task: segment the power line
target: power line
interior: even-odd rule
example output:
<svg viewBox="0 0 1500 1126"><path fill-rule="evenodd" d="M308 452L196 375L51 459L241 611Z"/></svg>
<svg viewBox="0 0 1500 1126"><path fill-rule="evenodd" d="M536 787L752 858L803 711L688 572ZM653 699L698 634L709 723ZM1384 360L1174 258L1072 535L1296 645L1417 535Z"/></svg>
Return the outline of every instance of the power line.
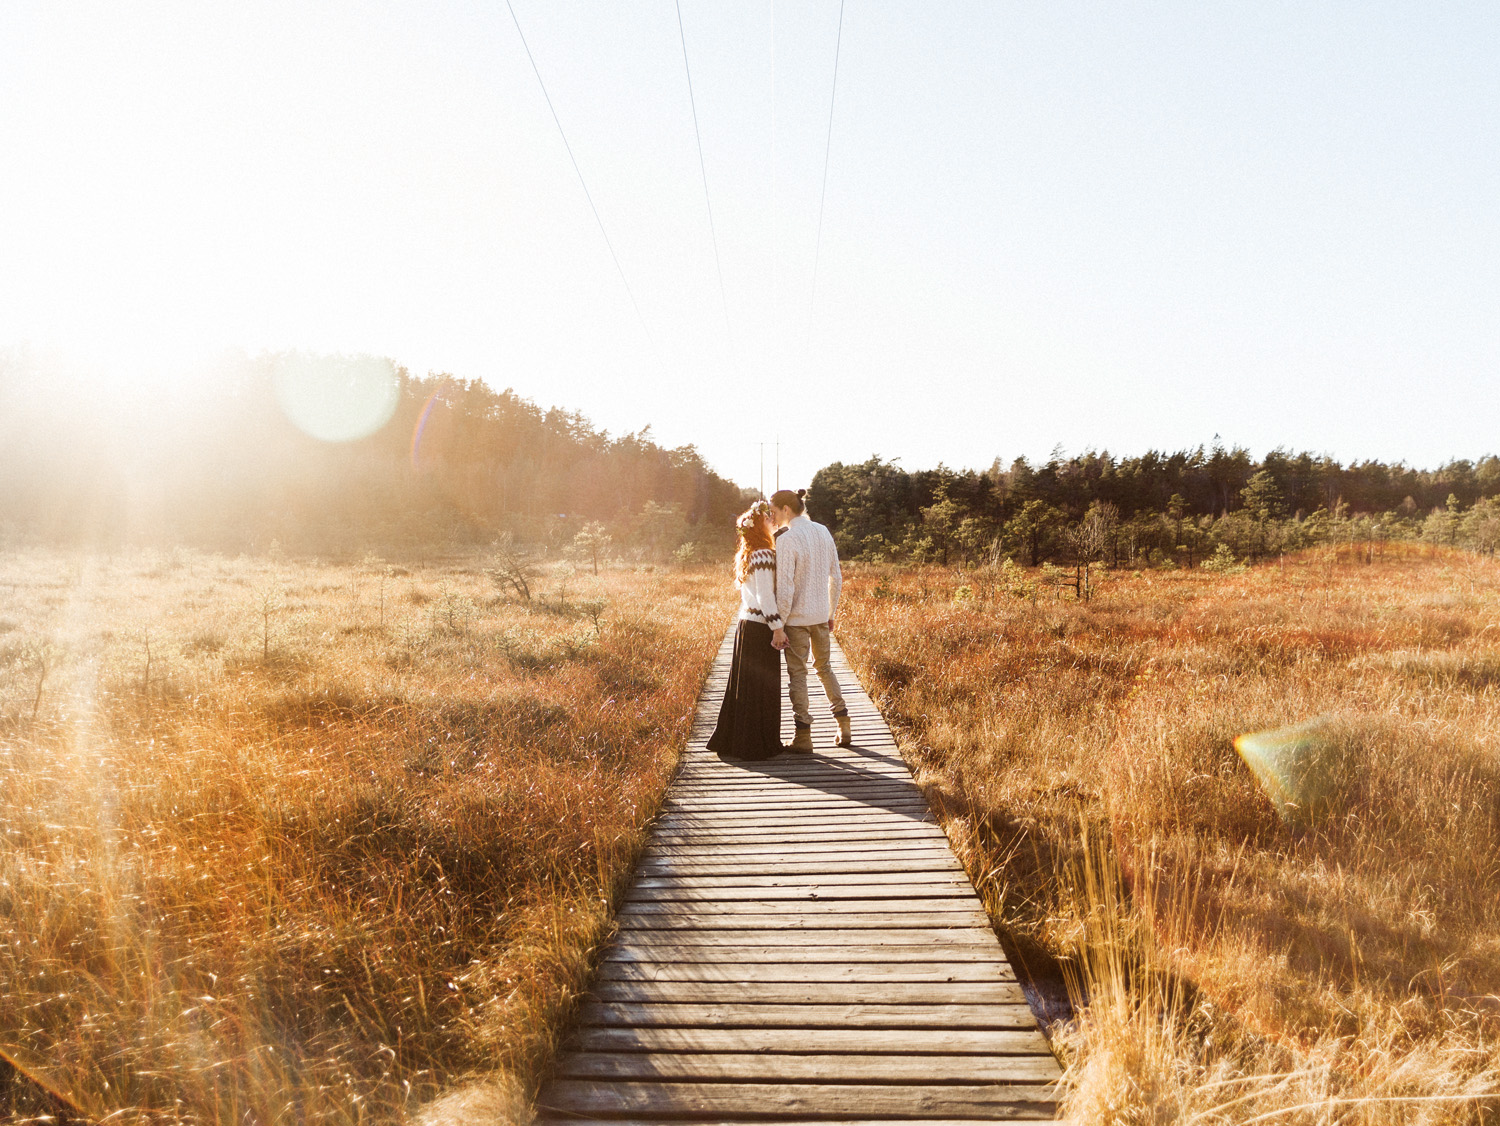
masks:
<svg viewBox="0 0 1500 1126"><path fill-rule="evenodd" d="M676 8L685 69L692 113L707 211L726 328L726 333L731 333L730 321L720 255L717 240L705 163L687 52L680 0L676 0Z"/></svg>
<svg viewBox="0 0 1500 1126"><path fill-rule="evenodd" d="M610 254L644 331L655 348L655 342L604 225L602 218L590 192L541 75L510 0L506 0L507 6L556 126Z"/></svg>
<svg viewBox="0 0 1500 1126"><path fill-rule="evenodd" d="M818 269L820 254L829 163L836 94L845 0L840 0L839 16L827 132L825 143L825 159L820 197L820 202L809 308L810 317L815 304Z"/></svg>

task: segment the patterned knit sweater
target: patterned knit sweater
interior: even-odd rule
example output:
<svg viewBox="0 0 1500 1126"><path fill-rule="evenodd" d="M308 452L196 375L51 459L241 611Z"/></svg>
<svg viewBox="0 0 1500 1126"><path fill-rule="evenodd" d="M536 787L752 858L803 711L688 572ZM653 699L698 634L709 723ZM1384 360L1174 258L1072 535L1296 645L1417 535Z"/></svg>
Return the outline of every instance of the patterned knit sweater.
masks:
<svg viewBox="0 0 1500 1126"><path fill-rule="evenodd" d="M744 582L740 584L741 606L738 616L740 620L756 621L767 625L774 630L782 627L782 620L777 610L775 585L776 563L775 553L768 549L757 549L749 556L749 570Z"/></svg>

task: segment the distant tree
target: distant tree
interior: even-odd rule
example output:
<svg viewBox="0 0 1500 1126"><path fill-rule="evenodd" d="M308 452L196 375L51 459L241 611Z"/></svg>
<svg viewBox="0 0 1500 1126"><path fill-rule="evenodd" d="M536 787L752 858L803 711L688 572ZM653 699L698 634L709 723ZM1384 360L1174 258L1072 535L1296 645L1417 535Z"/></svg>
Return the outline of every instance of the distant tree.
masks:
<svg viewBox="0 0 1500 1126"><path fill-rule="evenodd" d="M587 524L577 532L572 541L573 552L579 559L587 559L591 561L594 575L598 574L600 558L612 542L612 537L607 531L603 523L595 521Z"/></svg>
<svg viewBox="0 0 1500 1126"><path fill-rule="evenodd" d="M1464 516L1461 523L1460 534L1465 545L1476 551L1493 555L1500 549L1500 500L1488 497L1477 502Z"/></svg>
<svg viewBox="0 0 1500 1126"><path fill-rule="evenodd" d="M1058 509L1038 499L1026 502L1018 513L1005 524L1003 533L1010 549L1024 556L1027 564L1035 566L1041 562L1043 549L1048 540L1060 532L1065 523L1064 514Z"/></svg>
<svg viewBox="0 0 1500 1126"><path fill-rule="evenodd" d="M1252 475L1240 494L1243 501L1245 511L1255 520L1263 522L1282 515L1284 510L1282 494L1274 476L1267 470L1262 469Z"/></svg>
<svg viewBox="0 0 1500 1126"><path fill-rule="evenodd" d="M963 508L948 495L948 484L940 484L937 496L932 504L921 509L922 523L921 527L939 561L945 565L949 562L950 551L957 543L957 534L963 519Z"/></svg>

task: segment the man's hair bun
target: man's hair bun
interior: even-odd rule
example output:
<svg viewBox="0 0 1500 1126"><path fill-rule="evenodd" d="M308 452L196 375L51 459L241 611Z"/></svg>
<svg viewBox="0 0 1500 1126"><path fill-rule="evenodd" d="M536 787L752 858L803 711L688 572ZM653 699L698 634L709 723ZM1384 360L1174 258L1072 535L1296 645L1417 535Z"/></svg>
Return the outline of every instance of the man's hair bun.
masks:
<svg viewBox="0 0 1500 1126"><path fill-rule="evenodd" d="M805 498L807 491L805 488L800 488L796 490L796 491L799 498Z"/></svg>

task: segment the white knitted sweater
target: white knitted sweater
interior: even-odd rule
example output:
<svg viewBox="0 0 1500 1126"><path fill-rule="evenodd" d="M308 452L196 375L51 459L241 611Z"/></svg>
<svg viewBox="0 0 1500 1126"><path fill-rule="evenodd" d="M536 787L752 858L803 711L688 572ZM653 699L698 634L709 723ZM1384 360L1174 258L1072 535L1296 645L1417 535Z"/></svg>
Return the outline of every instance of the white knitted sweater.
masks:
<svg viewBox="0 0 1500 1126"><path fill-rule="evenodd" d="M826 623L835 617L842 585L842 578L837 551L832 535L825 526L812 521L804 514L793 518L776 539L776 604L783 621L790 626L806 626Z"/></svg>
<svg viewBox="0 0 1500 1126"><path fill-rule="evenodd" d="M782 627L782 620L777 611L775 586L776 556L773 551L766 549L757 549L749 556L749 570L744 582L739 585L741 597L741 606L738 619L762 622L774 630Z"/></svg>

